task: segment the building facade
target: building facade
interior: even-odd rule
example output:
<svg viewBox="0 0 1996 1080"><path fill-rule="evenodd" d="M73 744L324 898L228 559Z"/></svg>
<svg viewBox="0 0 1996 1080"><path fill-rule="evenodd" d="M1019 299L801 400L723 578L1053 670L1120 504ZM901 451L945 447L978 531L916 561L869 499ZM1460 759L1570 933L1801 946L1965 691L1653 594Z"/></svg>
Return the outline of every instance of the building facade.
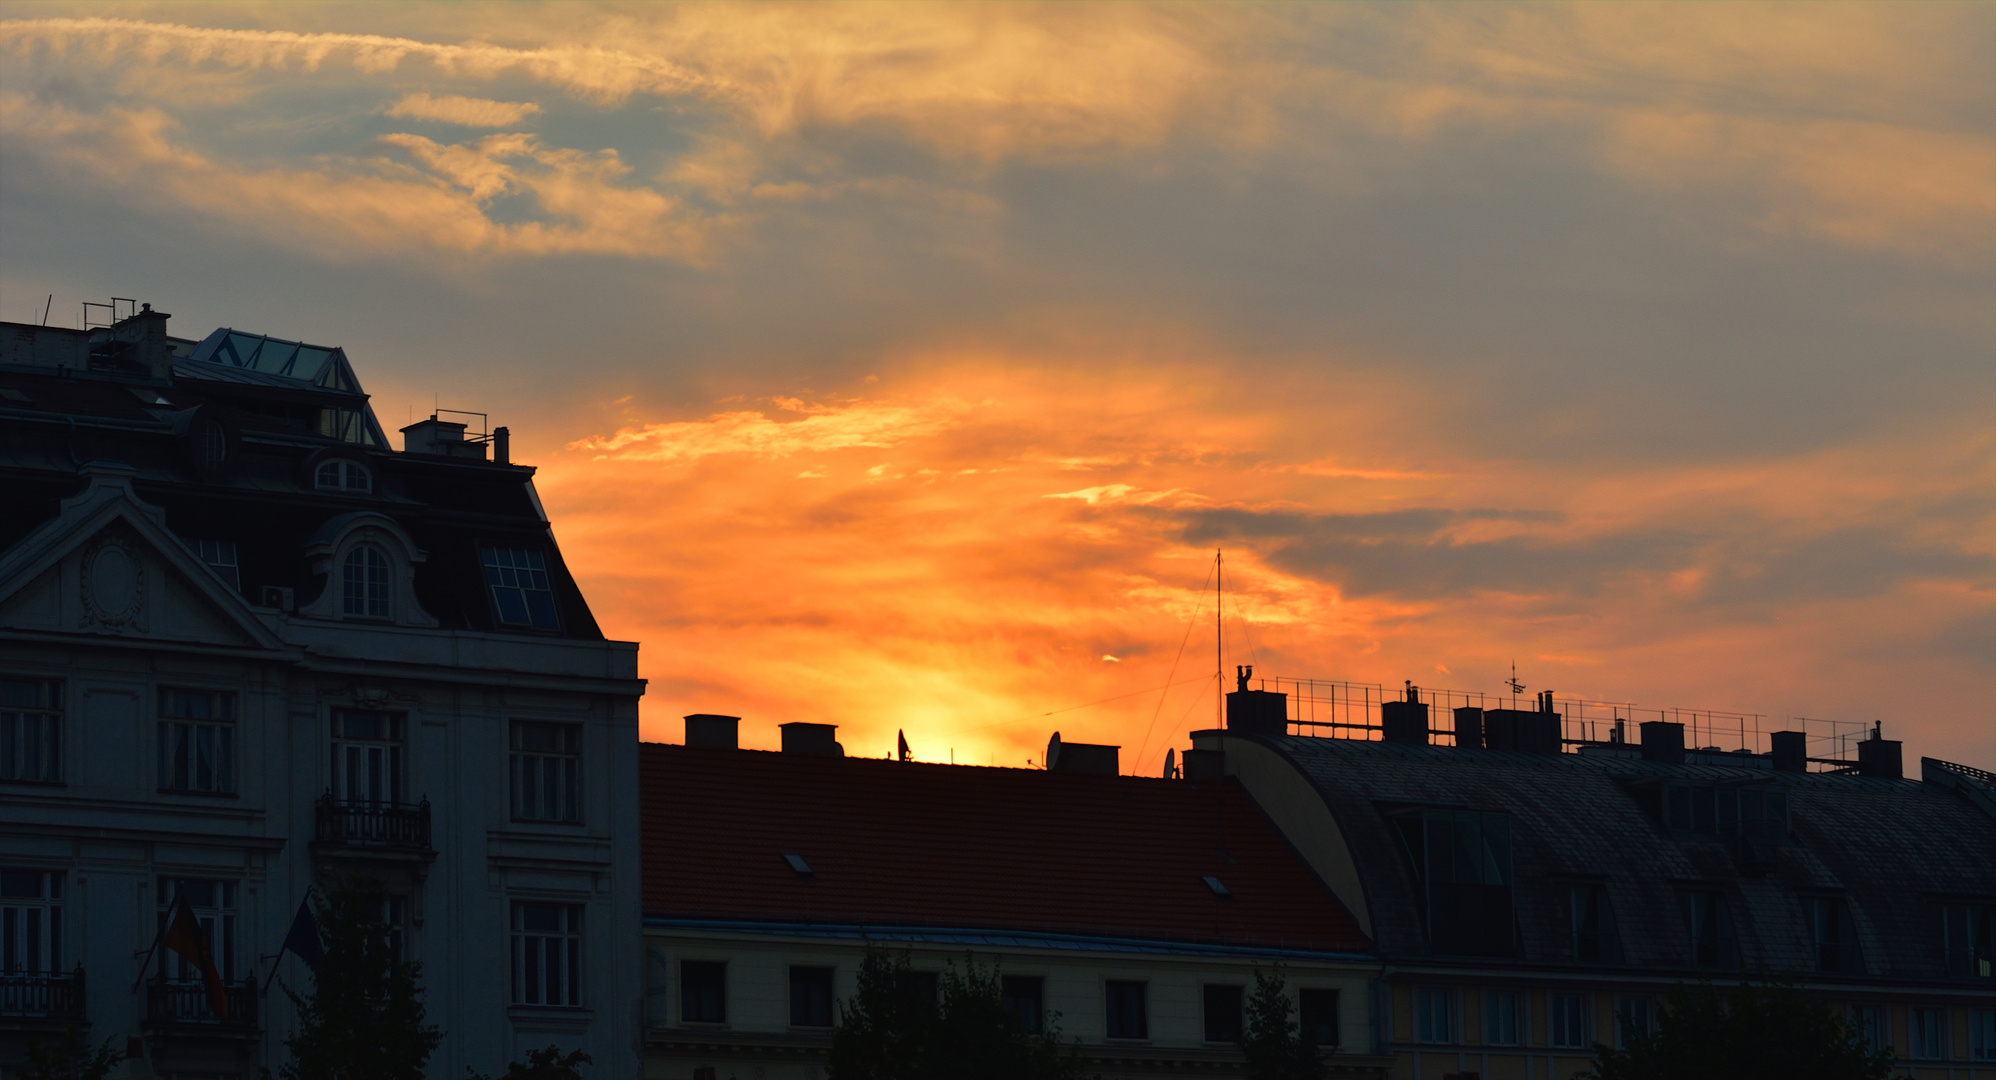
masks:
<svg viewBox="0 0 1996 1080"><path fill-rule="evenodd" d="M1257 972L1282 976L1307 1034L1326 1050L1332 1077L1384 1077L1387 1060L1371 1052L1378 967L1352 918L1239 789L1215 776L1194 781L1115 776L1115 747L1069 747L1062 752L1075 771L990 768L842 757L824 725L785 724L784 753L736 750L732 718L689 717L690 745L645 744L643 760L647 1076L677 1080L810 1080L821 1077L841 1003L850 998L868 948L884 949L929 990L951 966L997 970L1009 1014L1027 1031L1051 1026L1080 1051L1090 1075L1136 1078L1242 1075L1244 1060L1236 1042Z"/></svg>
<svg viewBox="0 0 1996 1080"><path fill-rule="evenodd" d="M1854 1021L1874 1047L1892 1047L1902 1076L1996 1078L1996 979L1992 979L1992 918L1996 918L1996 775L1927 759L1918 780L1901 776L1899 744L1873 735L1853 761L1810 772L1802 732L1776 733L1770 753L1687 749L1681 724L1642 723L1639 739L1567 739L1549 696L1537 710L1457 709L1452 730L1431 729L1425 703L1387 702L1371 739L1290 735L1296 715L1273 693L1247 689L1245 678L1230 703L1229 728L1194 733L1194 744L1257 799L1375 941L1383 966L1379 1040L1398 1078L1484 1077L1564 1078L1587 1069L1595 1042L1614 1044L1655 1024L1666 996L1677 986L1737 983L1743 974L1792 981Z"/></svg>
<svg viewBox="0 0 1996 1080"><path fill-rule="evenodd" d="M382 883L398 948L423 964L429 1016L445 1033L432 1074L499 1071L525 1047L587 1048L603 1076L636 1075L641 974L629 943L638 939L636 646L604 639L561 559L532 487L533 469L509 463L504 429L483 440L438 417L405 428L403 452L392 452L342 351L225 329L197 341L168 336L166 315L146 309L88 331L0 323L0 968L0 1070L19 1068L28 1040L73 1026L131 1056L123 1076L246 1078L281 1065L294 1016L281 987L306 985L308 969L278 948L309 888L359 876ZM224 1010L211 1004L193 967L156 945L167 911L183 898L191 906L226 987Z"/></svg>

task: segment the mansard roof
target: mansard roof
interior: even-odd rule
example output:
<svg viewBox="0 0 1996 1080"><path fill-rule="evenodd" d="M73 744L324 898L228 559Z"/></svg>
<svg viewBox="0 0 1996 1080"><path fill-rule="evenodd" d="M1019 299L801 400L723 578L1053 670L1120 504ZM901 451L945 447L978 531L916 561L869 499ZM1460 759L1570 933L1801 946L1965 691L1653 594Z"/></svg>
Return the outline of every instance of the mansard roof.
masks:
<svg viewBox="0 0 1996 1080"><path fill-rule="evenodd" d="M1737 943L1734 971L1815 974L1815 938L1803 901L1815 897L1840 898L1849 905L1861 951L1859 979L1933 982L1947 978L1938 905L1951 900L1996 903L1996 818L1942 784L1895 778L1648 761L1632 750L1542 754L1297 736L1226 734L1228 747L1241 738L1272 749L1306 778L1334 816L1359 871L1380 952L1387 961L1444 960L1430 945L1422 925L1423 899L1409 854L1394 830L1393 815L1413 807L1460 808L1508 815L1518 955L1488 962L1509 968L1572 965L1570 923L1561 890L1583 882L1605 885L1623 969L1694 976L1682 896L1686 890L1710 890L1725 897ZM1662 816L1659 789L1670 785L1753 786L1785 792L1792 829L1789 837L1746 844L1671 830Z"/></svg>
<svg viewBox="0 0 1996 1080"><path fill-rule="evenodd" d="M446 454L391 452L344 351L223 328L200 342L164 337L165 314L148 312L93 332L0 323L0 486L0 553L59 515L62 501L85 489L84 466L98 461L129 466L131 490L145 503L163 510L165 527L183 542L222 541L236 545L242 597L260 606L267 587L289 589L301 610L328 587L330 575L305 550L329 520L357 513L384 514L425 554L414 567L415 600L445 628L600 640L603 635L562 558L532 487L533 468L489 461L484 446L466 442ZM481 560L481 545L541 552L559 621L559 629L514 627L501 623ZM317 468L329 459L346 459L367 471L368 490L327 490L317 484ZM217 464L203 440L220 440L223 459Z"/></svg>
<svg viewBox="0 0 1996 1080"><path fill-rule="evenodd" d="M653 918L1034 932L1330 952L1365 951L1369 945L1346 910L1287 845L1252 799L1230 782L1207 783L835 757L646 743L640 749L645 914ZM808 878L785 858L803 859Z"/></svg>

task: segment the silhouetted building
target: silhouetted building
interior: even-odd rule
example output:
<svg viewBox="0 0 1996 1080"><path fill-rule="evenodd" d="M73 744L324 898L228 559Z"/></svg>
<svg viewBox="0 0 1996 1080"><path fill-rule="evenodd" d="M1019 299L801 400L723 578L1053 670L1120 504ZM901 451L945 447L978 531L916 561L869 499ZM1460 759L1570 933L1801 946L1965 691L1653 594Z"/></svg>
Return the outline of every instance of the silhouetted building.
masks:
<svg viewBox="0 0 1996 1080"><path fill-rule="evenodd" d="M1127 1077L1238 1075L1243 1059L1235 1043L1256 971L1283 971L1309 1033L1334 1052L1334 1077L1384 1077L1385 1059L1370 1054L1375 963L1352 916L1287 845L1253 801L1231 782L1134 778L1097 769L1109 747L1078 752L1064 771L972 767L841 757L825 725L784 725L784 753L736 750L732 717L688 717L688 745L642 746L647 1060L655 1077L815 1077L869 943L908 957L916 979L930 980L968 955L1001 972L1007 1007L1030 1028L1057 1020L1065 1038L1081 1041L1091 1072Z"/></svg>
<svg viewBox="0 0 1996 1080"><path fill-rule="evenodd" d="M282 1064L292 1007L267 986L279 946L308 887L352 872L384 881L396 947L423 963L430 1018L447 1032L431 1075L496 1072L525 1046L585 1046L605 1076L636 1076L637 957L636 645L605 640L562 561L532 487L533 470L506 461L504 428L481 440L444 416L405 428L405 452L392 452L343 351L221 328L199 342L167 336L167 315L144 308L90 331L0 323L0 961L0 1070L18 1066L26 1037L79 1025L93 1045L109 1040L157 1074L245 1078ZM226 1009L213 1006L192 963L154 945L169 909L189 904L225 986ZM310 979L289 956L276 969L295 987Z"/></svg>
<svg viewBox="0 0 1996 1080"><path fill-rule="evenodd" d="M1680 724L1643 723L1640 742L1565 740L1551 694L1535 710L1456 709L1452 746L1432 746L1425 703L1416 717L1407 700L1379 710L1382 740L1290 736L1267 721L1193 734L1193 743L1261 805L1373 940L1385 969L1375 1044L1395 1055L1395 1077L1489 1076L1566 1077L1586 1067L1594 1042L1616 1044L1656 1023L1662 1001L1674 986L1752 976L1791 979L1851 1017L1875 1046L1892 1046L1907 1076L1969 1076L1970 1062L1996 1063L1996 978L1992 978L1992 919L1996 919L1996 775L1926 758L1920 779L1901 777L1900 746L1873 733L1850 763L1810 773L1801 732L1776 733L1769 754L1687 749Z"/></svg>

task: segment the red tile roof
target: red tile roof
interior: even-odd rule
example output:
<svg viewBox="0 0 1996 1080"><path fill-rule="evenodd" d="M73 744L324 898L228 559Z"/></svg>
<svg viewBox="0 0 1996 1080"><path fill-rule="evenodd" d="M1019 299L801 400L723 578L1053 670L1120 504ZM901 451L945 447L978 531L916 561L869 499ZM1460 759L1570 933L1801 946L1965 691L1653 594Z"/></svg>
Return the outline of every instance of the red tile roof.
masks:
<svg viewBox="0 0 1996 1080"><path fill-rule="evenodd" d="M1290 848L1251 799L1233 784L1218 784L648 744L641 744L644 910L650 917L1030 931L1333 951L1369 948L1351 916ZM784 854L801 855L815 874L802 878L786 864ZM1220 899L1201 879L1218 878L1232 896Z"/></svg>

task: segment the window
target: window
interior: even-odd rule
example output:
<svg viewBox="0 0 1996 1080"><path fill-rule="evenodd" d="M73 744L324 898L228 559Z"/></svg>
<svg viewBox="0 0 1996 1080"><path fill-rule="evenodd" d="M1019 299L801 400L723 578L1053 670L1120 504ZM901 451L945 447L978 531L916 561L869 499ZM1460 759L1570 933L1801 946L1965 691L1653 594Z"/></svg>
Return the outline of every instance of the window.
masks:
<svg viewBox="0 0 1996 1080"><path fill-rule="evenodd" d="M1146 997L1147 985L1142 981L1110 980L1106 984L1107 1010L1107 1037L1121 1039L1147 1039L1148 1035Z"/></svg>
<svg viewBox="0 0 1996 1080"><path fill-rule="evenodd" d="M582 1004L582 907L577 905L515 901L512 906L513 920L512 947L512 1000L515 1005L578 1007Z"/></svg>
<svg viewBox="0 0 1996 1080"><path fill-rule="evenodd" d="M1803 901L1812 932L1817 970L1823 972L1856 972L1862 969L1854 927L1848 906L1841 897L1809 897Z"/></svg>
<svg viewBox="0 0 1996 1080"><path fill-rule="evenodd" d="M358 410L323 408L319 410L319 434L324 437L333 438L347 443L372 445L375 441L367 429L364 413Z"/></svg>
<svg viewBox="0 0 1996 1080"><path fill-rule="evenodd" d="M235 790L233 773L235 724L235 695L224 692L173 689L163 689L159 696L159 739L158 784L161 791L209 794L232 794Z"/></svg>
<svg viewBox="0 0 1996 1080"><path fill-rule="evenodd" d="M1956 976L1987 979L1992 977L1992 961L1996 961L1996 942L1992 942L1992 925L1996 923L1996 906L1977 904L1948 904L1941 907L1943 945L1949 973Z"/></svg>
<svg viewBox="0 0 1996 1080"><path fill-rule="evenodd" d="M790 970L790 1024L801 1027L830 1027L833 1022L833 969L828 967L804 967L792 966Z"/></svg>
<svg viewBox="0 0 1996 1080"><path fill-rule="evenodd" d="M1397 832L1422 889L1422 904L1431 943L1436 952L1461 955L1507 956L1513 953L1513 919L1511 889L1511 844L1507 815L1474 811L1426 809L1394 815Z"/></svg>
<svg viewBox="0 0 1996 1080"><path fill-rule="evenodd" d="M234 590L241 591L237 546L233 541L207 540L194 541L197 556Z"/></svg>
<svg viewBox="0 0 1996 1080"><path fill-rule="evenodd" d="M1729 787L1671 785L1667 788L1664 802L1666 824L1673 830L1711 836L1743 835L1766 839L1783 839L1788 833L1786 792L1765 786Z"/></svg>
<svg viewBox="0 0 1996 1080"><path fill-rule="evenodd" d="M372 805L393 805L403 801L403 749L404 717L401 713L342 709L334 712L332 750L333 772L331 789L335 798L349 804Z"/></svg>
<svg viewBox="0 0 1996 1080"><path fill-rule="evenodd" d="M211 472L219 468L227 458L227 433L219 421L207 420L200 424L196 438L196 444L201 466L204 471Z"/></svg>
<svg viewBox="0 0 1996 1080"><path fill-rule="evenodd" d="M1041 977L1023 976L1002 976L1001 981L1001 1006L1013 1029L1019 1033L1036 1035L1044 1030L1044 981Z"/></svg>
<svg viewBox="0 0 1996 1080"><path fill-rule="evenodd" d="M1910 1051L1909 1057L1922 1060L1942 1060L1945 1055L1946 1041L1943 1026L1944 1016L1942 1008L1913 1007L1908 1010Z"/></svg>
<svg viewBox="0 0 1996 1080"><path fill-rule="evenodd" d="M1873 1052L1887 1049L1891 1046L1889 1013L1884 1005L1860 1004L1853 1007L1851 1020L1865 1049Z"/></svg>
<svg viewBox="0 0 1996 1080"><path fill-rule="evenodd" d="M1338 990L1321 988L1304 988L1299 990L1301 1040L1308 1044L1324 1048L1334 1048L1340 1044L1338 999Z"/></svg>
<svg viewBox="0 0 1996 1080"><path fill-rule="evenodd" d="M1414 1004L1414 1039L1420 1043L1448 1043L1454 1041L1454 997L1451 991L1443 989L1416 989Z"/></svg>
<svg viewBox="0 0 1996 1080"><path fill-rule="evenodd" d="M523 820L579 822L579 726L566 724L515 721L512 726L512 749L511 760L513 817Z"/></svg>
<svg viewBox="0 0 1996 1080"><path fill-rule="evenodd" d="M1979 1062L1996 1061L1996 1011L1970 1011L1969 1016L1970 1060Z"/></svg>
<svg viewBox="0 0 1996 1080"><path fill-rule="evenodd" d="M1521 1044L1522 1021L1520 995L1512 991L1486 990L1483 994L1483 1044L1495 1046L1516 1046Z"/></svg>
<svg viewBox="0 0 1996 1080"><path fill-rule="evenodd" d="M38 870L0 869L0 973L52 973L64 970L62 951L62 873Z"/></svg>
<svg viewBox="0 0 1996 1080"><path fill-rule="evenodd" d="M378 547L362 544L350 550L342 561L343 611L345 615L387 619L391 615L388 559Z"/></svg>
<svg viewBox="0 0 1996 1080"><path fill-rule="evenodd" d="M406 959L408 915L408 898L404 896L388 896L383 899L379 918L385 930L389 956L397 963Z"/></svg>
<svg viewBox="0 0 1996 1080"><path fill-rule="evenodd" d="M178 901L185 897L219 975L225 981L234 981L237 957L234 952L237 905L237 882L223 880L160 878L159 885L158 931L162 933ZM163 948L157 951L160 977L170 982L197 983L202 979L199 969L179 954ZM208 1008L204 997L200 1009Z"/></svg>
<svg viewBox="0 0 1996 1080"><path fill-rule="evenodd" d="M1601 962L1611 959L1612 945L1606 888L1598 884L1579 884L1567 887L1570 944L1573 958L1580 962Z"/></svg>
<svg viewBox="0 0 1996 1080"><path fill-rule="evenodd" d="M1587 1000L1583 995L1548 995L1548 1039L1550 1046L1558 1048L1580 1048L1588 1045L1591 1040L1588 1021Z"/></svg>
<svg viewBox="0 0 1996 1080"><path fill-rule="evenodd" d="M360 463L344 459L332 459L319 464L315 474L315 485L318 489L365 493L372 492L371 474L368 469Z"/></svg>
<svg viewBox="0 0 1996 1080"><path fill-rule="evenodd" d="M1633 1043L1646 1038L1656 1030L1658 1017L1656 1001L1645 997L1622 997L1616 1001L1616 1047L1624 1050Z"/></svg>
<svg viewBox="0 0 1996 1080"><path fill-rule="evenodd" d="M62 780L62 751L61 682L49 679L0 679L0 780L54 783Z"/></svg>
<svg viewBox="0 0 1996 1080"><path fill-rule="evenodd" d="M1694 966L1713 968L1731 966L1733 953L1730 923L1723 895L1712 891L1693 891L1683 894L1681 902L1685 915L1690 948L1689 958Z"/></svg>
<svg viewBox="0 0 1996 1080"><path fill-rule="evenodd" d="M724 962L686 960L681 962L681 1021L688 1023L726 1023L726 966Z"/></svg>
<svg viewBox="0 0 1996 1080"><path fill-rule="evenodd" d="M1236 985L1209 985L1203 987L1204 1040L1208 1042L1231 1043L1238 1042L1242 1036L1244 987Z"/></svg>
<svg viewBox="0 0 1996 1080"><path fill-rule="evenodd" d="M538 551L486 546L481 548L481 558L500 624L550 630L560 628L543 555Z"/></svg>

